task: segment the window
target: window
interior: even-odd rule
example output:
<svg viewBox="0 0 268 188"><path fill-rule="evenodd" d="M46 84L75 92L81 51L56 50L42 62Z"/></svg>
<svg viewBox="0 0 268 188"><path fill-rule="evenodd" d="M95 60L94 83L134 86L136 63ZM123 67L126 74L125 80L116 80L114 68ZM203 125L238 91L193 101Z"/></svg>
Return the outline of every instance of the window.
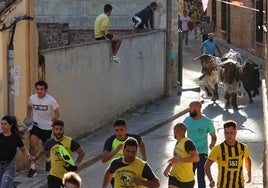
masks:
<svg viewBox="0 0 268 188"><path fill-rule="evenodd" d="M217 16L216 4L216 0L213 0L212 3L212 20L214 23L216 27L217 25L217 19L216 14Z"/></svg>
<svg viewBox="0 0 268 188"><path fill-rule="evenodd" d="M221 29L224 31L228 30L227 29L227 4L222 2L221 3Z"/></svg>
<svg viewBox="0 0 268 188"><path fill-rule="evenodd" d="M256 9L260 11L256 11L256 41L259 42L263 42L263 30L262 25L264 24L263 21L263 0L256 0Z"/></svg>

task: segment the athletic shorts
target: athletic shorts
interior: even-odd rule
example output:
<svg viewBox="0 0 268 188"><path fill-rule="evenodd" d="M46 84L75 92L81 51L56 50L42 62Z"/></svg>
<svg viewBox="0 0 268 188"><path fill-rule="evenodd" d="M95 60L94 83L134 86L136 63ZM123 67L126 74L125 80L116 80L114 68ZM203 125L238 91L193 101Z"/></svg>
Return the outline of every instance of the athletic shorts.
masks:
<svg viewBox="0 0 268 188"><path fill-rule="evenodd" d="M51 136L52 130L45 130L41 129L38 127L34 125L30 132L30 135L34 135L38 137L38 138L42 140L43 143L47 142L45 141L51 138Z"/></svg>
<svg viewBox="0 0 268 188"><path fill-rule="evenodd" d="M180 188L193 188L194 186L194 182L195 184L194 180L189 182L182 182L178 181L175 177L171 176L169 176L168 185L172 185Z"/></svg>
<svg viewBox="0 0 268 188"><path fill-rule="evenodd" d="M61 188L63 186L62 183L62 179L59 178L51 175L48 175L47 178L47 182L48 188Z"/></svg>
<svg viewBox="0 0 268 188"><path fill-rule="evenodd" d="M105 40L107 38L110 40L112 40L113 36L112 34L108 33L106 34L106 38L104 37L95 38L95 40Z"/></svg>

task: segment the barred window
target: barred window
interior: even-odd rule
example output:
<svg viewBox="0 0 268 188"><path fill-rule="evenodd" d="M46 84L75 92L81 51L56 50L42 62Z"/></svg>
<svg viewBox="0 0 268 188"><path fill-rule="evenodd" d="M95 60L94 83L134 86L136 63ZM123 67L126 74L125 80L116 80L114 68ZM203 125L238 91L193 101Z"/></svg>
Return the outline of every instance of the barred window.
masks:
<svg viewBox="0 0 268 188"><path fill-rule="evenodd" d="M256 41L259 42L263 42L263 30L262 25L264 24L263 21L263 0L256 0L256 9L260 11L256 11Z"/></svg>
<svg viewBox="0 0 268 188"><path fill-rule="evenodd" d="M216 4L216 0L212 1L212 20L214 23L216 28L217 24L217 16L216 18L217 13Z"/></svg>
<svg viewBox="0 0 268 188"><path fill-rule="evenodd" d="M224 31L228 30L227 29L227 15L228 17L227 12L227 4L222 2L221 3L221 29Z"/></svg>

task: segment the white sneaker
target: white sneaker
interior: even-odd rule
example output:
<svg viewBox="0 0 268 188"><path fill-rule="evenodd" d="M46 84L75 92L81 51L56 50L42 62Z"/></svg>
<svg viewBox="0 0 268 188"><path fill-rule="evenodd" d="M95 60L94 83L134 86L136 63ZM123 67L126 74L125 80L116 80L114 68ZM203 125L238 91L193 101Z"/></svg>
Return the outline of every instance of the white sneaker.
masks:
<svg viewBox="0 0 268 188"><path fill-rule="evenodd" d="M117 56L114 56L114 54L111 58L111 60L117 63L121 63L120 60L121 59Z"/></svg>

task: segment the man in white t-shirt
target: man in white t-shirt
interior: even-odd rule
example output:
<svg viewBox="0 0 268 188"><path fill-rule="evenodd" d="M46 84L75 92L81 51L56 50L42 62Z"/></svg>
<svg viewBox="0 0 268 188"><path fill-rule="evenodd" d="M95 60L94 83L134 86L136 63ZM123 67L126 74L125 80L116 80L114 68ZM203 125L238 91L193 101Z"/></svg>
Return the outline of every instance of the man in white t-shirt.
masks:
<svg viewBox="0 0 268 188"><path fill-rule="evenodd" d="M35 83L36 94L32 94L29 99L28 103L27 112L27 118L28 118L32 117L33 121L33 127L30 132L30 155L35 156L37 147L38 145L39 139L42 140L42 144L44 144L45 143L47 139L51 138L52 128L53 121L59 118L60 114L59 110L59 106L55 99L51 96L47 94L48 85L45 81L41 80ZM33 177L37 174L35 168L35 163L32 163L28 175L28 177ZM49 156L50 155L46 156L46 171L49 171L50 167L50 160Z"/></svg>
<svg viewBox="0 0 268 188"><path fill-rule="evenodd" d="M187 10L185 10L184 9L183 14L184 15L180 16L181 25L182 35L183 40L185 37L185 44L187 47L188 43L188 39L189 31L188 22L191 22L191 18L187 15Z"/></svg>

